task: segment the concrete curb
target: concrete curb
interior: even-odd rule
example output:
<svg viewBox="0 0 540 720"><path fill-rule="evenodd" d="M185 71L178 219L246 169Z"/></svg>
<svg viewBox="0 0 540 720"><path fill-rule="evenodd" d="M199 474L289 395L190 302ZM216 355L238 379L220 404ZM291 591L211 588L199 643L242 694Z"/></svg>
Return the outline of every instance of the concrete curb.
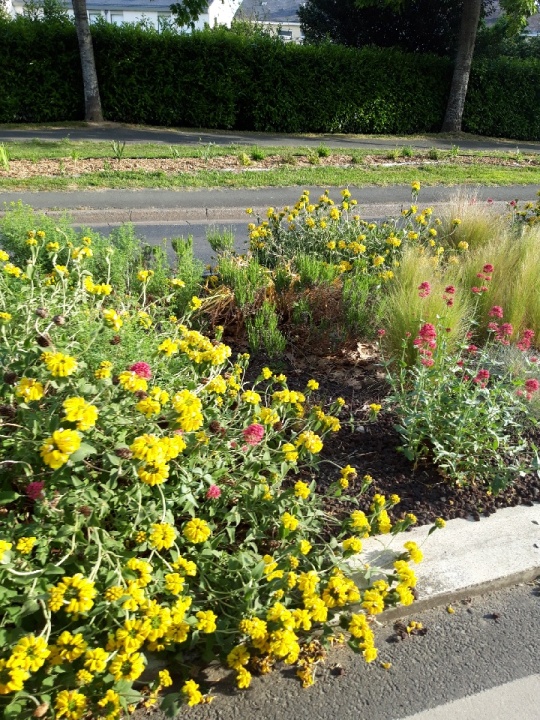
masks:
<svg viewBox="0 0 540 720"><path fill-rule="evenodd" d="M449 521L444 529L438 530L428 537L430 526L417 527L405 534L390 539L388 535L369 538L364 544L363 552L358 560L351 559L352 569L358 569L366 563L373 567L390 568L395 550L399 550L403 543L411 540L417 542L424 554L424 561L415 568L418 579L417 591L418 599L413 605L386 610L379 618L383 621L390 621L422 611L520 583L529 582L540 576L540 505L530 506L519 506L501 509L495 514L480 521L458 519Z"/></svg>

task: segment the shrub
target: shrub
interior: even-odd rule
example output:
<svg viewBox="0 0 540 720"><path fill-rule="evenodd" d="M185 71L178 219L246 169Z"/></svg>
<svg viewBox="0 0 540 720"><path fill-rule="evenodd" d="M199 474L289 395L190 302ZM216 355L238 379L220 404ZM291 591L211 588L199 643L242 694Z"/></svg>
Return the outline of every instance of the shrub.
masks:
<svg viewBox="0 0 540 720"><path fill-rule="evenodd" d="M526 437L533 419L528 405L540 388L536 358L528 354L534 332L525 330L516 347L522 352L521 362L509 365L506 351L513 329L506 323L498 322L504 318L504 310L496 305L490 312L490 339L482 348L475 345L475 326L471 325L466 342L456 348L449 345L447 338L451 321L444 313L433 323L419 322L415 331L413 345L416 357L412 367L406 359L411 347L408 337L403 339L401 363L397 366L387 362L387 380L393 391L388 401L397 415L397 429L403 440L402 449L406 457L417 464L423 458L431 458L446 479L457 484L480 483L486 485L496 494L519 474L531 471L535 465L535 452Z"/></svg>
<svg viewBox="0 0 540 720"><path fill-rule="evenodd" d="M409 545L389 571L375 574L374 567L353 581L346 560L361 550L361 538L376 532L397 533L412 523L408 516L392 527L386 510L400 499L376 496L368 514L355 510L344 525L323 515L314 486L300 470L314 468L326 433L339 431L340 398L327 410L310 402L315 380L302 393L288 389L285 379L265 367L251 389L242 383L247 356L229 362L231 348L190 328L190 316L204 301L192 296L181 318L169 315L177 293L185 289L173 277L163 298L150 300L151 269L140 267L128 293L121 293L103 277L91 276L85 265L92 259L107 266L111 258L90 240L51 247L45 231L29 229L24 272L3 249L0 255L1 397L0 501L4 507L0 541L1 634L0 639L0 694L6 717L28 717L37 705L51 707L58 716L119 718L122 711L143 701L150 708L172 680L166 669L139 682L150 656L179 672L182 690L167 696L163 708L172 718L182 701L191 705L206 701L198 683L188 677L192 666L219 656L236 674L239 688L248 687L252 671L267 672L277 660L295 666L304 687L313 683L313 658L306 642L312 631L323 629L323 639L333 632L328 622L336 616L351 633L351 645L371 663L377 655L368 617L400 602L411 604L415 575L406 562L422 555ZM352 468L346 467L329 491L338 497L346 489ZM264 329L270 326L271 305L264 306ZM189 241L175 244L189 258Z"/></svg>

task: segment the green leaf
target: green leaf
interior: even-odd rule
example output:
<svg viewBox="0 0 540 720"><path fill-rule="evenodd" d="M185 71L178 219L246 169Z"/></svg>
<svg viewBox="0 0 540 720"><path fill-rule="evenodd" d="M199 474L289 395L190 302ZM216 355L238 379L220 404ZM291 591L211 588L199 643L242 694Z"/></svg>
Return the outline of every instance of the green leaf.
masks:
<svg viewBox="0 0 540 720"><path fill-rule="evenodd" d="M10 503L20 497L20 494L14 491L0 491L0 505L5 505Z"/></svg>
<svg viewBox="0 0 540 720"><path fill-rule="evenodd" d="M78 462L89 456L97 453L96 448L86 443L81 443L81 444L78 450L70 456L70 461L74 463Z"/></svg>

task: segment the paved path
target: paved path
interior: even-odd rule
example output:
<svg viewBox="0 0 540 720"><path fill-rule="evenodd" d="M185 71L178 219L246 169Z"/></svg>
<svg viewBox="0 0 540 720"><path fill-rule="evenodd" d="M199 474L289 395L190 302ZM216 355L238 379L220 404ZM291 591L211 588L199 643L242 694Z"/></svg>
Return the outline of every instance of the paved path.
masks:
<svg viewBox="0 0 540 720"><path fill-rule="evenodd" d="M37 139L44 140L57 140L68 139L74 141L88 140L97 141L114 141L132 143L136 142L193 145L207 145L211 143L219 145L300 146L316 147L322 144L329 147L346 150L359 149L370 150L400 148L404 146L427 149L434 147L442 149L450 149L454 146L470 150L515 150L518 146L522 152L540 152L540 143L510 140L479 138L466 134L453 137L429 136L403 137L394 136L390 137L328 134L314 135L289 135L268 133L201 130L130 126L106 122L104 125L72 126L38 126L28 129L12 129L0 125L0 142Z"/></svg>
<svg viewBox="0 0 540 720"><path fill-rule="evenodd" d="M539 720L540 689L538 635L538 621L540 617L540 586L528 584L474 598L454 605L455 613L449 614L445 607L413 614L428 629L425 637L412 637L399 643L391 642L392 624L380 627L376 634L381 661L393 663L389 670L384 670L377 661L368 666L346 647L333 650L318 674L316 685L304 691L289 671L253 679L252 687L246 692L238 692L226 678L216 684L213 693L216 697L212 704L189 709L191 720L351 720ZM162 713L156 713L151 720L162 720ZM136 719L143 720L145 715L137 712ZM179 717L189 717L186 709Z"/></svg>

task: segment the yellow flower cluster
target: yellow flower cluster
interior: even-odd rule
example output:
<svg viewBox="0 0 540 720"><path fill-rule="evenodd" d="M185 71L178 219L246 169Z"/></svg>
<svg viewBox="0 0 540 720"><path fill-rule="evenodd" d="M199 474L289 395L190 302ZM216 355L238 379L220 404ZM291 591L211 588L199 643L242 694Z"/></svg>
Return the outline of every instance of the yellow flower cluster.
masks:
<svg viewBox="0 0 540 720"><path fill-rule="evenodd" d="M66 377L71 375L77 370L78 364L74 357L58 352L45 352L40 356L50 373L55 377Z"/></svg>
<svg viewBox="0 0 540 720"><path fill-rule="evenodd" d="M63 465L68 462L70 456L78 450L81 444L81 439L77 431L60 429L52 433L52 436L46 439L40 450L40 454L44 463L54 470L58 469Z"/></svg>

